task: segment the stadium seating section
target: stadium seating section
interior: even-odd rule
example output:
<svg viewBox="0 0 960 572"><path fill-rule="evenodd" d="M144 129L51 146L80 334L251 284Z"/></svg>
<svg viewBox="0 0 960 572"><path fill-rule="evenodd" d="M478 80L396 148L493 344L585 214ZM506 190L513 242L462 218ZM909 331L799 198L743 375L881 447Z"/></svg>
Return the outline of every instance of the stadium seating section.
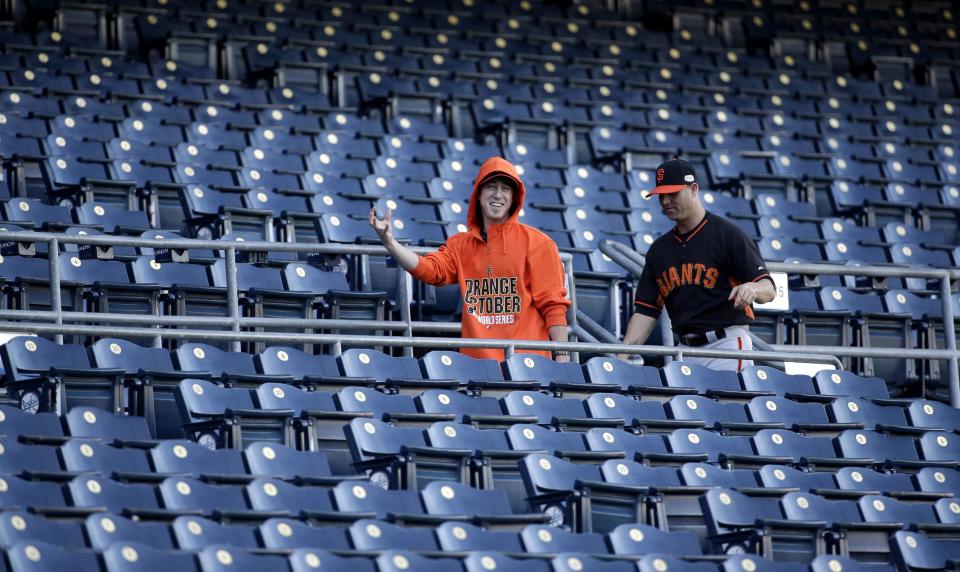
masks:
<svg viewBox="0 0 960 572"><path fill-rule="evenodd" d="M599 249L609 239L642 253L672 225L644 195L658 163L678 155L696 166L706 208L740 225L768 261L935 268L960 266L960 15L954 2L849 0L509 1L145 0L104 2L0 1L0 230L168 239L358 244L377 243L366 213L392 209L395 235L409 245L436 246L463 230L473 178L483 160L501 155L516 165L529 189L521 220L546 232L572 257L578 308L615 336L629 316L634 278ZM521 353L499 362L438 350L407 358L382 349L215 342L166 338L163 322L155 344L136 338L14 336L1 347L4 391L0 403L0 571L464 571L905 571L960 569L960 411L945 404L947 368L938 361L845 357L842 370L795 376L762 364L731 374L681 362L639 364L599 355L568 365ZM166 317L230 317L224 250L85 246L0 242L0 310L51 311L50 269L59 270L63 311ZM924 279L809 276L790 275L790 311L759 310L753 332L771 344L943 349L944 323L938 283ZM396 265L377 256L241 252L236 257L240 315L260 318L392 320L402 304ZM414 286L414 319L455 323L461 314L456 289Z"/></svg>

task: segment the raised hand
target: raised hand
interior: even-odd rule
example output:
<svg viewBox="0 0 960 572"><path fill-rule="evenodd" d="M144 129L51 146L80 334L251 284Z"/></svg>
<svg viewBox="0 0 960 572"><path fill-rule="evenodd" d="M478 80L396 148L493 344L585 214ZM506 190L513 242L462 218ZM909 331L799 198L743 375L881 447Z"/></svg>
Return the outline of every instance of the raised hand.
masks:
<svg viewBox="0 0 960 572"><path fill-rule="evenodd" d="M386 245L393 240L391 218L391 211L388 207L386 211L385 217L382 219L377 218L375 208L371 208L368 219L370 225L375 231L382 242Z"/></svg>

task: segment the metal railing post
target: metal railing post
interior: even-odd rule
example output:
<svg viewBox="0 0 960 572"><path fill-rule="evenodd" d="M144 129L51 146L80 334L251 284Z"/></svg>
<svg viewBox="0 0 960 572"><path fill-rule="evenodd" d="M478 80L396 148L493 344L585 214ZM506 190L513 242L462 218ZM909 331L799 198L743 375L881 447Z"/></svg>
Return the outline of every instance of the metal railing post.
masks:
<svg viewBox="0 0 960 572"><path fill-rule="evenodd" d="M411 308L413 303L412 289L410 286L411 277L407 271L400 267L399 261L397 261L398 274L398 297L401 301L400 308L401 321L405 324L404 336L409 337L413 337L412 318ZM403 349L403 355L409 357L413 357L413 348L406 345Z"/></svg>
<svg viewBox="0 0 960 572"><path fill-rule="evenodd" d="M239 313L239 299L237 287L237 283L236 250L234 246L230 245L225 247L224 252L226 264L227 295L228 315L232 321L231 330L235 332L240 332ZM241 341L230 341L230 350L236 352L240 351Z"/></svg>
<svg viewBox="0 0 960 572"><path fill-rule="evenodd" d="M664 309L661 313L660 318L661 338L662 336L661 345L667 347L675 347L672 326L672 322L667 311ZM669 363L675 359L682 359L678 354L678 358L672 358L669 356L664 356L665 364Z"/></svg>
<svg viewBox="0 0 960 572"><path fill-rule="evenodd" d="M561 254L561 262L564 268L567 289L571 304L568 309L568 331L576 337L576 333L578 324L578 312L576 298L576 289L573 270L573 260L571 255L567 254ZM579 361L579 352L574 351L571 356L571 360Z"/></svg>
<svg viewBox="0 0 960 572"><path fill-rule="evenodd" d="M960 370L958 370L958 361L955 330L955 318L953 308L950 273L946 272L941 279L940 286L940 293L943 311L943 321L946 349L953 352L953 356L947 360L949 378L950 400L953 407L960 407Z"/></svg>
<svg viewBox="0 0 960 572"><path fill-rule="evenodd" d="M50 288L51 306L56 315L54 322L60 326L63 322L62 302L61 279L59 265L59 240L55 237L48 240L48 256L50 280ZM55 337L55 342L59 344L63 344L63 335L58 333Z"/></svg>

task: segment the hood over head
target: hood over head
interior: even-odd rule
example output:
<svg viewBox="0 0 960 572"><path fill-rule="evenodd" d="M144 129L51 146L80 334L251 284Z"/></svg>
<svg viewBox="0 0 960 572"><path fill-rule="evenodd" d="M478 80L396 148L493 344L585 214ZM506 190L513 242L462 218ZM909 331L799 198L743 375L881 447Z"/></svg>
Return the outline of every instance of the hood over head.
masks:
<svg viewBox="0 0 960 572"><path fill-rule="evenodd" d="M510 215L507 222L495 226L507 226L516 223L525 198L525 187L513 164L500 157L491 157L482 164L474 182L474 187L470 199L467 217L467 225L470 232L479 233L482 227L482 213L479 206L479 192L482 184L492 178L502 176L512 181L514 188L513 202ZM489 233L491 229L484 229Z"/></svg>

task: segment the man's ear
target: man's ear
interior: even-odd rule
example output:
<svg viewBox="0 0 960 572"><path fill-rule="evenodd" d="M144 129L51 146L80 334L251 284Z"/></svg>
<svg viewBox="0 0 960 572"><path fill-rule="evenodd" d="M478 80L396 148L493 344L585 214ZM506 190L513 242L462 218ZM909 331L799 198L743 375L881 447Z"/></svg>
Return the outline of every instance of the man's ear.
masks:
<svg viewBox="0 0 960 572"><path fill-rule="evenodd" d="M690 186L691 193L694 198L698 197L698 193L699 189L698 183L694 182Z"/></svg>

